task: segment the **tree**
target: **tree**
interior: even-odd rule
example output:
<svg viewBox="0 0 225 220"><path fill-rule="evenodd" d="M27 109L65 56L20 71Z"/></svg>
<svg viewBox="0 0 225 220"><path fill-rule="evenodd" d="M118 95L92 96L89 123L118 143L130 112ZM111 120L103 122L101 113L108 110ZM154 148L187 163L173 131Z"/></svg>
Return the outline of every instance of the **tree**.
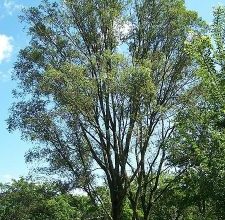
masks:
<svg viewBox="0 0 225 220"><path fill-rule="evenodd" d="M196 74L198 81L195 85L195 90L191 94L195 103L192 108L188 108L186 112L179 113L177 119L178 124L176 132L174 134L172 142L175 143L173 148L170 148L171 161L180 167L189 165L193 168L187 174L185 183L187 192L190 187L196 192L193 201L198 207L203 219L210 218L211 215L215 219L224 219L224 204L220 196L224 196L224 172L225 162L224 158L225 154L225 142L224 109L225 85L224 76L225 54L224 50L225 40L225 7L219 7L214 9L214 20L206 36L201 36L193 32L191 42L187 42L186 49L196 62L197 67Z"/></svg>
<svg viewBox="0 0 225 220"><path fill-rule="evenodd" d="M28 162L38 159L48 161L49 167L41 170L49 174L56 174L65 180L69 180L70 186L81 188L86 191L96 206L100 203L103 210L109 219L118 220L122 218L124 202L129 199L133 211L132 218L150 220L152 208L163 194L186 172L187 168L179 169L174 174L174 178L165 181L164 188L159 190L159 185L162 181L161 175L175 170L173 165L167 163L168 146L167 141L176 128L173 117L187 105L184 101L187 93L195 78L193 73L195 68L193 61L184 49L185 42L190 36L190 30L201 33L203 24L196 13L186 10L183 0L143 0L137 1L115 0L83 0L77 1L67 0L59 3L52 3L45 1L39 7L26 10L23 19L28 25L31 38L30 45L20 52L15 68L15 77L19 82L19 89L14 93L17 98L21 96L22 100L14 104L8 122L10 131L17 129L21 130L23 138L39 143L39 147L32 148L26 157ZM109 190L111 205L110 213L95 188L101 181L105 181ZM131 187L134 182L137 187Z"/></svg>
<svg viewBox="0 0 225 220"><path fill-rule="evenodd" d="M16 181L15 180L10 184L1 184L0 191L0 219L5 220L14 220L12 219L25 220L32 219L39 220L46 219L67 220L74 219L74 217L79 217L78 212L75 208L71 206L69 200L70 196L57 195L58 193L56 188L48 184L39 184L28 182L23 179Z"/></svg>

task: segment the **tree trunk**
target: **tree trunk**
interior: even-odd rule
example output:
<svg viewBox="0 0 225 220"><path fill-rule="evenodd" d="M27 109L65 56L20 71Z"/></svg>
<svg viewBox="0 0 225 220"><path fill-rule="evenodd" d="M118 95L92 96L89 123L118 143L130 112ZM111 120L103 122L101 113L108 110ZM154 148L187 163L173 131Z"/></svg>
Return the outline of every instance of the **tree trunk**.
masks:
<svg viewBox="0 0 225 220"><path fill-rule="evenodd" d="M122 218L123 208L123 204L124 200L123 196L120 196L119 193L116 193L114 192L111 198L112 206L112 219L115 220L121 220Z"/></svg>

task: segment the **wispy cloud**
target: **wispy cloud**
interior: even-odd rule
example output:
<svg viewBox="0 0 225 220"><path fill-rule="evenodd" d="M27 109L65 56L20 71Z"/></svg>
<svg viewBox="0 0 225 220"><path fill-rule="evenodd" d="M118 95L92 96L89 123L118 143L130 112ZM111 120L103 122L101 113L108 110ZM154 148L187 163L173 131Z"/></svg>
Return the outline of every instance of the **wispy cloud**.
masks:
<svg viewBox="0 0 225 220"><path fill-rule="evenodd" d="M19 4L18 5L15 1L9 0L4 0L4 3L3 4L5 9L7 10L8 14L12 15L14 12L20 11L23 7L23 5Z"/></svg>
<svg viewBox="0 0 225 220"><path fill-rule="evenodd" d="M0 34L0 64L4 61L8 60L11 56L13 51L13 47L12 42L13 38L9 36L2 34Z"/></svg>

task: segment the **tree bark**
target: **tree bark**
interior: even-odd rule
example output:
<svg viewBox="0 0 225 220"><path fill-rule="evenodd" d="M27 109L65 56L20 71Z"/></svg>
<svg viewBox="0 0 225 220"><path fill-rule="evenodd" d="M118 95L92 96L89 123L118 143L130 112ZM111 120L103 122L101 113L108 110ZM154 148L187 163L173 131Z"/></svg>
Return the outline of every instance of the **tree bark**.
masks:
<svg viewBox="0 0 225 220"><path fill-rule="evenodd" d="M111 196L112 208L112 219L115 220L120 220L122 219L123 209L124 200L124 196L120 195L121 194L114 191L114 194L113 192Z"/></svg>

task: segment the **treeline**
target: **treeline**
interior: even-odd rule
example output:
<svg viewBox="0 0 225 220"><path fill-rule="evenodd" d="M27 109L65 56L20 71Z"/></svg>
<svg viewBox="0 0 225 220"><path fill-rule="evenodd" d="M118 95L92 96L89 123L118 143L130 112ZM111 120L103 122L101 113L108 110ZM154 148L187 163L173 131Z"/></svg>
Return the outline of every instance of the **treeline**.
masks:
<svg viewBox="0 0 225 220"><path fill-rule="evenodd" d="M22 178L18 180L14 180L9 184L0 184L0 219L3 220L108 220L109 218L102 206L98 201L92 201L89 196L81 192L75 192L73 191L67 192L60 186L55 183L46 183L48 182L36 183ZM225 203L224 198L225 191L223 186L219 189L213 185L209 185L208 181L202 185L202 180L196 181L196 177L192 177L192 180L184 180L181 182L177 182L170 190L166 192L154 206L152 210L151 220L176 220L180 219L189 220L208 220L225 219L225 211L224 207ZM110 214L110 196L107 187L102 186L95 188L104 202L104 207ZM123 206L123 215L121 220L128 220L132 219L132 207L128 199ZM143 215L141 209L138 208L140 219L143 219ZM157 192L161 192L160 187Z"/></svg>

